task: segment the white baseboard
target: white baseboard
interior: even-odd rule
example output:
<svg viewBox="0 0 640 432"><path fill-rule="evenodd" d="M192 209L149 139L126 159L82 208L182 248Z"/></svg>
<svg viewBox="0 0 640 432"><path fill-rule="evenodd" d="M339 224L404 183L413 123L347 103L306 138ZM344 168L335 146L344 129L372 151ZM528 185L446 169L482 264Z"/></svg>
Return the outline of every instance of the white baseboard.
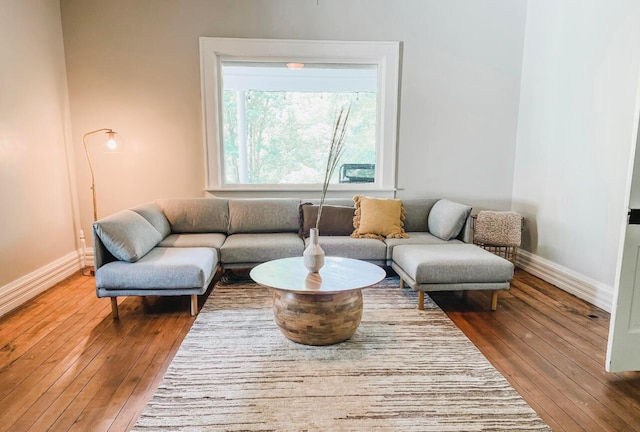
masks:
<svg viewBox="0 0 640 432"><path fill-rule="evenodd" d="M85 262L87 267L90 267L94 265L94 251L93 247L86 247L84 251Z"/></svg>
<svg viewBox="0 0 640 432"><path fill-rule="evenodd" d="M0 316L5 314L16 308L37 295L80 270L80 251L74 251L29 274L22 277L4 286L0 287Z"/></svg>
<svg viewBox="0 0 640 432"><path fill-rule="evenodd" d="M586 276L524 250L520 249L517 256L517 266L528 272L588 302L609 312L611 312L613 297L613 287L592 279Z"/></svg>

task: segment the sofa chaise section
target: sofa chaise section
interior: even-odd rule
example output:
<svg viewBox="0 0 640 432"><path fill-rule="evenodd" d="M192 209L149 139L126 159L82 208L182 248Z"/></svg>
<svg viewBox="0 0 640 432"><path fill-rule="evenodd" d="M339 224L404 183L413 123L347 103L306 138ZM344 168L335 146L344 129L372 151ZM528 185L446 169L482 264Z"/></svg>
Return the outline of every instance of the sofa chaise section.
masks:
<svg viewBox="0 0 640 432"><path fill-rule="evenodd" d="M401 279L400 284L403 288L405 281L413 289L419 291L418 308L423 310L424 300L424 292L435 291L455 291L488 290L492 291L491 310L496 310L498 290L508 290L514 273L514 266L510 261L495 255L475 245L469 244L448 244L446 245L402 245L394 247L393 254L392 267Z"/></svg>
<svg viewBox="0 0 640 432"><path fill-rule="evenodd" d="M212 248L169 248L155 247L139 260L134 263L116 261L106 264L96 271L96 285L98 297L110 297L112 301L113 314L114 318L118 318L117 301L117 296L182 295L191 295L190 315L197 315L197 296L203 294L213 279L217 262L217 251Z"/></svg>
<svg viewBox="0 0 640 432"><path fill-rule="evenodd" d="M96 293L99 298L110 297L113 317L119 317L117 301L118 296L191 295L191 315L197 314L197 296L205 292L216 274L219 260L218 250L214 247L159 247L159 243L164 240L170 231L170 225L159 205L153 203L121 211L94 223L93 227L95 258Z"/></svg>

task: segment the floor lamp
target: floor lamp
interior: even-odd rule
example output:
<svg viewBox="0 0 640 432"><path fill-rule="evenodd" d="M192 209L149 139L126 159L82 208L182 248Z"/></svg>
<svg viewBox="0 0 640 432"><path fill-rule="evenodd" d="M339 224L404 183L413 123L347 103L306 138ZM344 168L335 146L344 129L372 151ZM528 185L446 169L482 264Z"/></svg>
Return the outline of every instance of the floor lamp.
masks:
<svg viewBox="0 0 640 432"><path fill-rule="evenodd" d="M87 138L93 134L104 133L106 137L102 147L104 152L117 152L122 150L122 144L116 140L116 135L119 135L114 130L107 128L102 128L88 132L83 135L83 144L86 156L90 171L91 177L92 204L93 206L93 222L97 221L98 217L97 211L95 183L95 178L90 156L87 145ZM90 270L90 274L94 275L94 270ZM84 243L84 233L82 233L82 240Z"/></svg>

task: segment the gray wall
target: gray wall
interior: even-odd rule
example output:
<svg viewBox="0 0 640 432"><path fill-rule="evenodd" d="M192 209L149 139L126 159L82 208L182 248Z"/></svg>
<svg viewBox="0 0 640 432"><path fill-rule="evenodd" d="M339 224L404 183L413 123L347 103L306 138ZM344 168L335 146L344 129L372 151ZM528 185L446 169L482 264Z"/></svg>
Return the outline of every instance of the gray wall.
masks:
<svg viewBox="0 0 640 432"><path fill-rule="evenodd" d="M0 200L0 297L0 316L5 307L19 301L19 296L34 295L17 292L21 285L13 282L66 256L77 259L74 227L73 195L75 191L75 180L67 162L69 121L66 77L59 4L57 0L26 1L0 0Z"/></svg>
<svg viewBox="0 0 640 432"><path fill-rule="evenodd" d="M605 1L601 0L529 1L524 52L515 174L513 186L513 208L528 219L524 248L536 255L601 283L610 291L615 284L622 230L625 222L629 175L629 158L636 131L638 88L640 73L640 4L635 0Z"/></svg>
<svg viewBox="0 0 640 432"><path fill-rule="evenodd" d="M83 132L103 127L115 128L126 139L130 151L125 155L98 156L95 165L100 217L140 202L166 196L202 196L204 185L204 148L202 132L198 36L352 40L398 40L403 42L398 157L398 197L446 197L467 202L477 207L510 209L526 6L526 0L453 0L318 0L206 0L61 0L74 141L79 150ZM78 151L77 167L82 225L87 231L92 220L88 168Z"/></svg>
<svg viewBox="0 0 640 432"><path fill-rule="evenodd" d="M75 171L68 158L71 147L68 97L59 1L55 0L26 1L0 0L0 228L0 316L6 313L78 270L77 216Z"/></svg>

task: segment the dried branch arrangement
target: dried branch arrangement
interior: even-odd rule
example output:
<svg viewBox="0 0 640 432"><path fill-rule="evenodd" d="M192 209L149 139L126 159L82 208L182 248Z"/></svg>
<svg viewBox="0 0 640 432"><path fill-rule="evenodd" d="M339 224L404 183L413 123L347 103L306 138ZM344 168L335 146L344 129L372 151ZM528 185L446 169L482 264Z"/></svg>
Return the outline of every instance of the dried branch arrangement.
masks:
<svg viewBox="0 0 640 432"><path fill-rule="evenodd" d="M316 229L318 228L327 191L329 186L330 180L344 151L345 143L344 139L347 129L347 124L351 108L351 104L349 103L342 106L335 123L331 140L325 173L321 196L316 223Z"/></svg>

